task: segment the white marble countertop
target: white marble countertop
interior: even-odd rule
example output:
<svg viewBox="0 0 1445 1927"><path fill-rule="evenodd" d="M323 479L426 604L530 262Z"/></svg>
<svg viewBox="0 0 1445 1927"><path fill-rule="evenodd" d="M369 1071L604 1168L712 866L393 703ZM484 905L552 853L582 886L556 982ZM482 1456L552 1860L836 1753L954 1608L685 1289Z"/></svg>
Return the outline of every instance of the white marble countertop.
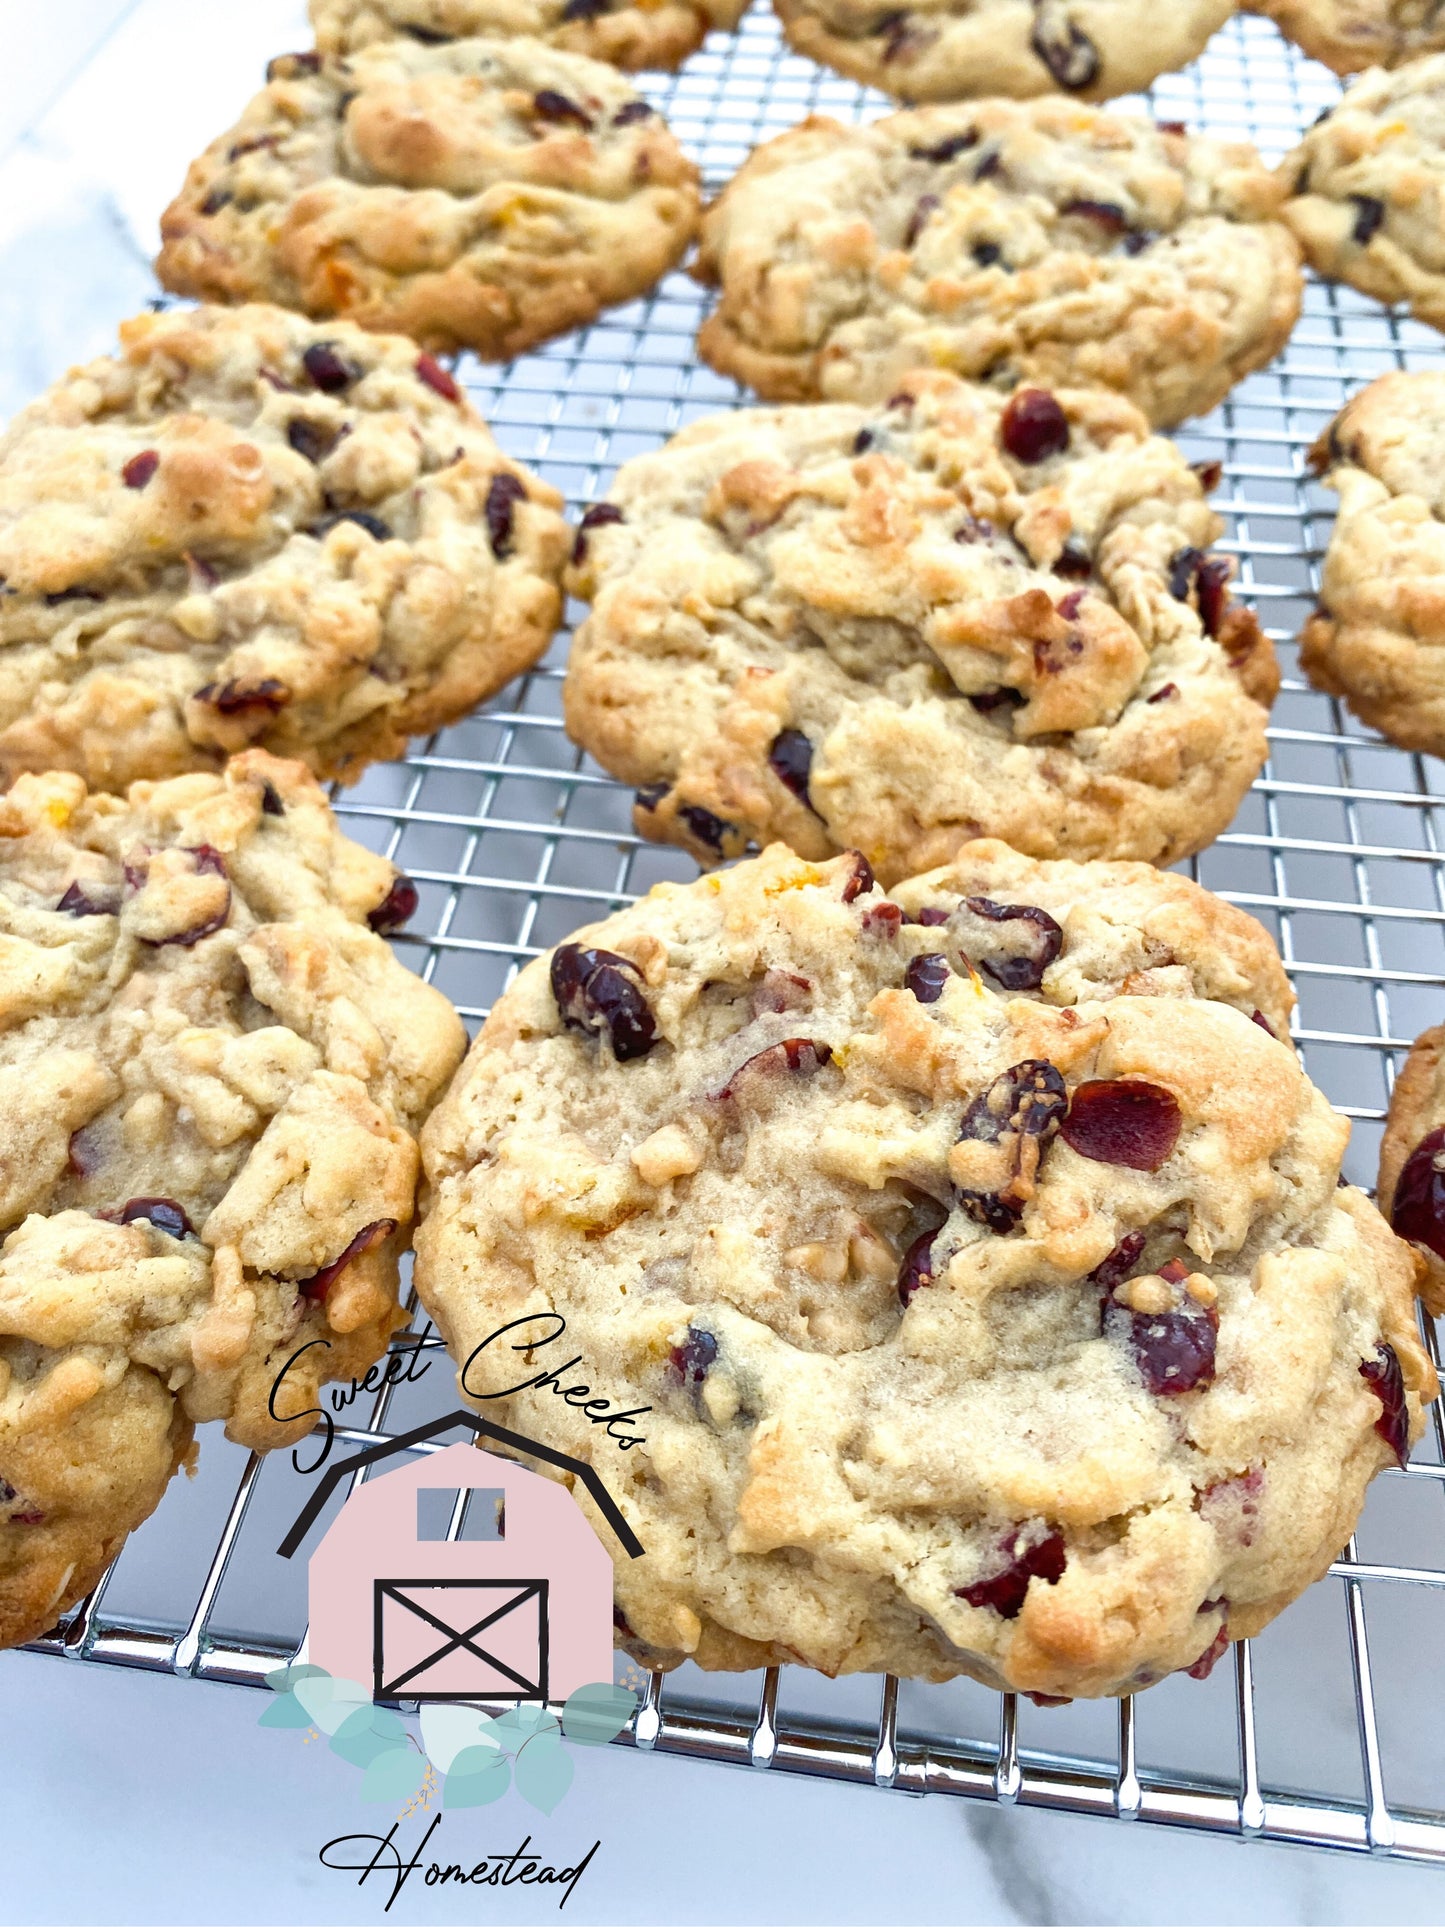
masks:
<svg viewBox="0 0 1445 1927"><path fill-rule="evenodd" d="M923 1800L611 1750L584 1758L576 1787L549 1821L515 1802L458 1819L455 1833L484 1853L512 1849L529 1829L557 1864L599 1839L601 1847L566 1909L575 1922L1345 1922L1436 1922L1445 1917L1445 1873L940 1798ZM0 1655L7 1764L0 1922L341 1922L381 1920L385 1896L319 1866L318 1847L335 1835L373 1829L377 1810L357 1806L349 1773L295 1735L257 1730L257 1694L17 1654ZM0 100L0 415L7 414L73 361L108 346L116 322L155 292L148 264L158 215L192 155L244 104L271 53L307 43L302 0L0 0L5 85ZM544 1919L556 1903L521 1889L484 1898L410 1887L386 1917L394 1922Z"/></svg>

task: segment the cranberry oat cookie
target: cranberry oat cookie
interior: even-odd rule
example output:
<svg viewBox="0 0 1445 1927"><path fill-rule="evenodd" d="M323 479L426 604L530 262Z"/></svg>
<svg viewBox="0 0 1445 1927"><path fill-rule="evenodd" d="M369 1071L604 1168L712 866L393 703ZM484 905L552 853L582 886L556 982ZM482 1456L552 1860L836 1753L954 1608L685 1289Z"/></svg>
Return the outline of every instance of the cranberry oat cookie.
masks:
<svg viewBox="0 0 1445 1927"><path fill-rule="evenodd" d="M1406 305L1418 319L1445 329L1445 52L1390 72L1373 70L1350 87L1335 109L1320 118L1280 168L1280 179L1291 196L1283 215L1302 245L1309 264L1324 278L1344 282L1382 301Z"/></svg>
<svg viewBox="0 0 1445 1927"><path fill-rule="evenodd" d="M680 257L693 237L698 211L697 172L658 115L613 68L524 37L426 45L407 39L367 46L348 58L290 55L272 63L269 82L234 126L191 165L184 188L163 216L158 275L173 291L226 302L266 298L317 316L345 315L366 328L403 331L433 351L467 348L501 360L594 319L604 308L646 292Z"/></svg>
<svg viewBox="0 0 1445 1927"><path fill-rule="evenodd" d="M427 45L466 37L528 35L569 52L607 61L624 70L675 69L701 45L708 31L736 29L748 0L561 0L311 0L310 13L319 49L328 54L352 52L375 41L410 36Z"/></svg>
<svg viewBox="0 0 1445 1927"><path fill-rule="evenodd" d="M1261 928L1183 879L1138 866L1037 863L987 841L885 898L856 854L816 867L776 845L752 863L652 894L529 966L500 1001L422 1140L430 1200L418 1241L418 1286L485 1412L595 1465L647 1550L616 1573L623 1641L648 1662L737 1669L793 1659L830 1673L879 1670L1071 1697L1126 1693L1179 1669L1205 1671L1230 1639L1255 1633L1322 1571L1348 1538L1371 1475L1405 1455L1435 1384L1412 1319L1412 1260L1360 1191L1335 1187L1348 1127L1310 1084L1284 1036L1291 993ZM584 1408L527 1383L565 1361L646 1439L621 1453Z"/></svg>
<svg viewBox="0 0 1445 1927"><path fill-rule="evenodd" d="M386 861L341 837L321 789L300 765L250 750L218 773L134 785L127 798L91 794L76 774L21 775L0 803L0 1109L7 1147L0 1197L0 1645L33 1637L88 1588L188 1454L195 1421L226 1420L228 1436L258 1450L293 1439L321 1380L362 1374L399 1324L396 1269L412 1215L418 1161L414 1133L462 1055L464 1032L449 1004L394 959L383 937L415 907L416 889ZM272 1411L272 1383L294 1353L298 1355Z"/></svg>
<svg viewBox="0 0 1445 1927"><path fill-rule="evenodd" d="M1093 102L1146 89L1158 76L1189 64L1234 11L1233 0L1183 0L1162 10L1143 0L917 0L917 4L884 11L867 0L774 0L791 47L859 81L912 102L947 101L991 95L1027 98L1059 90Z"/></svg>
<svg viewBox="0 0 1445 1927"><path fill-rule="evenodd" d="M1324 565L1319 605L1300 636L1300 664L1317 687L1341 697L1359 717L1405 748L1445 755L1445 481L1440 462L1445 443L1445 374L1391 372L1372 383L1351 400L1312 450L1312 460L1340 501Z"/></svg>
<svg viewBox="0 0 1445 1927"><path fill-rule="evenodd" d="M1297 244L1276 218L1285 192L1248 146L1197 138L1144 119L1047 98L1024 103L999 100L897 113L863 128L815 117L758 148L704 217L697 273L720 287L720 301L698 336L704 359L771 399L886 400L910 367L935 367L1009 387L1021 381L1116 388L1161 427L1211 408L1246 374L1270 361L1289 336L1302 297Z"/></svg>
<svg viewBox="0 0 1445 1927"><path fill-rule="evenodd" d="M1393 1088L1381 1150L1377 1192L1380 1208L1400 1236L1413 1242L1421 1261L1421 1297L1434 1315L1445 1316L1445 1060L1445 1026L1426 1030L1413 1045Z"/></svg>
<svg viewBox="0 0 1445 1927"><path fill-rule="evenodd" d="M369 760L399 754L409 736L454 720L536 660L549 643L561 609L557 580L569 538L557 493L502 454L447 372L408 341L368 335L343 323L320 327L272 307L149 314L123 324L119 353L77 368L11 422L0 452L0 776L64 767L95 786L120 790L136 779L219 767L227 754L254 743L304 759L318 774L353 778Z"/></svg>
<svg viewBox="0 0 1445 1927"><path fill-rule="evenodd" d="M705 863L777 836L810 858L861 847L885 881L942 861L971 836L995 834L1036 855L1128 856L1166 864L1204 846L1225 827L1265 757L1265 711L1278 683L1274 657L1252 614L1229 595L1230 563L1208 551L1221 528L1199 477L1123 398L1101 391L1022 389L1011 398L946 376L912 373L884 409L838 405L735 412L694 423L663 449L624 465L607 500L584 515L569 584L594 605L573 646L564 695L569 732L616 776L641 786L634 820L645 835L682 843Z"/></svg>
<svg viewBox="0 0 1445 1927"><path fill-rule="evenodd" d="M1250 10L1267 15L1308 57L1320 62L1346 77L1374 66L1393 67L1445 47L1445 16L1436 0L1251 0Z"/></svg>

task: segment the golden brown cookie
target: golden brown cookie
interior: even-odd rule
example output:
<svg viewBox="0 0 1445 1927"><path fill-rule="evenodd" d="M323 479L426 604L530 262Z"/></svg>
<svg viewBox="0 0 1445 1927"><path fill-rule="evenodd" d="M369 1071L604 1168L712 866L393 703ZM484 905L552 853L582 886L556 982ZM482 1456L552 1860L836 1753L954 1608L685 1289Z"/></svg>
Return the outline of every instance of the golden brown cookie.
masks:
<svg viewBox="0 0 1445 1927"><path fill-rule="evenodd" d="M126 798L90 793L74 774L22 775L0 803L0 1113L7 1150L0 1188L0 1645L34 1636L91 1586L129 1531L154 1508L198 1421L224 1420L229 1437L261 1451L308 1431L319 1381L363 1374L404 1318L397 1305L398 1256L407 1246L418 1168L415 1133L463 1052L463 1027L445 999L399 964L383 939L416 907L416 888L388 862L341 837L322 790L301 766L251 750L221 772L134 785ZM271 1388L294 1357L275 1405Z"/></svg>
<svg viewBox="0 0 1445 1927"><path fill-rule="evenodd" d="M738 1668L792 1660L830 1673L879 1670L1068 1697L1127 1693L1180 1669L1204 1673L1232 1639L1257 1633L1339 1554L1375 1472L1404 1458L1436 1385L1414 1323L1411 1258L1362 1193L1336 1184L1349 1126L1312 1086L1285 1037L1291 993L1260 926L1183 879L1129 864L1037 863L987 841L885 897L856 853L811 865L782 847L686 886L668 884L528 966L501 999L422 1140L431 1201L418 1240L417 1284L482 1412L593 1464L647 1550L616 1572L622 1641L651 1664Z"/></svg>
<svg viewBox="0 0 1445 1927"><path fill-rule="evenodd" d="M462 38L529 36L568 52L608 62L626 71L675 69L701 45L708 31L736 29L748 0L311 0L310 11L318 48L325 54L349 53L380 40L409 37L428 45Z"/></svg>

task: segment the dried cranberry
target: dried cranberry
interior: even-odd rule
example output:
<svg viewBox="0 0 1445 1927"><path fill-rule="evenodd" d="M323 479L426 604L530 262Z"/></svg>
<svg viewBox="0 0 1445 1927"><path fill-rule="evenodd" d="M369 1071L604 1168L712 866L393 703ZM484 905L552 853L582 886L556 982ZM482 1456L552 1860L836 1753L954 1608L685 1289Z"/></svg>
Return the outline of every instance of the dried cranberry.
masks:
<svg viewBox="0 0 1445 1927"><path fill-rule="evenodd" d="M646 814L654 813L670 792L670 786L666 783L656 783L641 787L634 792L634 804L636 809Z"/></svg>
<svg viewBox="0 0 1445 1927"><path fill-rule="evenodd" d="M905 231L903 244L907 249L914 246L931 216L941 204L939 196L932 194L925 194L920 197L913 210Z"/></svg>
<svg viewBox="0 0 1445 1927"><path fill-rule="evenodd" d="M352 508L337 511L322 518L308 529L307 533L319 540L323 540L335 528L345 523L353 523L360 527L377 542L385 542L393 539L393 531L383 519L370 512Z"/></svg>
<svg viewBox="0 0 1445 1927"><path fill-rule="evenodd" d="M808 785L813 755L813 746L806 734L795 728L784 728L773 738L768 755L769 765L781 783L804 803L812 808Z"/></svg>
<svg viewBox="0 0 1445 1927"><path fill-rule="evenodd" d="M551 989L564 1025L591 1035L608 1034L615 1057L622 1062L645 1056L657 1042L655 1020L636 979L640 977L636 964L609 951L567 943L555 950L550 965Z"/></svg>
<svg viewBox="0 0 1445 1927"><path fill-rule="evenodd" d="M1145 1080L1091 1080L1078 1086L1060 1128L1063 1138L1077 1154L1092 1160L1144 1171L1157 1171L1172 1154L1183 1126L1179 1103L1171 1092Z"/></svg>
<svg viewBox="0 0 1445 1927"><path fill-rule="evenodd" d="M729 838L737 834L736 827L700 805L686 804L679 807L677 814L693 837L718 854L722 854Z"/></svg>
<svg viewBox="0 0 1445 1927"><path fill-rule="evenodd" d="M719 1344L715 1334L690 1326L682 1344L671 1349L668 1362L670 1373L676 1381L697 1396L709 1371L719 1356Z"/></svg>
<svg viewBox="0 0 1445 1927"><path fill-rule="evenodd" d="M1254 1009L1251 1015L1251 1022L1263 1030L1272 1038L1276 1038L1276 1032L1260 1010Z"/></svg>
<svg viewBox="0 0 1445 1927"><path fill-rule="evenodd" d="M1142 1255L1146 1242L1145 1232L1136 1230L1125 1235L1103 1261L1089 1275L1089 1281L1107 1291L1111 1291L1131 1274Z"/></svg>
<svg viewBox="0 0 1445 1927"><path fill-rule="evenodd" d="M1353 203L1356 210L1352 228L1352 240L1358 246L1364 247L1368 244L1384 221L1386 212L1385 205L1381 199L1372 196L1353 194L1348 197Z"/></svg>
<svg viewBox="0 0 1445 1927"><path fill-rule="evenodd" d="M903 912L897 904L885 900L877 904L866 907L863 913L861 927L863 934L892 939L896 936L904 920Z"/></svg>
<svg viewBox="0 0 1445 1927"><path fill-rule="evenodd" d="M1053 394L1039 388L1022 388L1011 397L1002 413L999 432L1001 444L1006 453L1022 463L1036 464L1066 451L1070 440L1069 424L1063 410Z"/></svg>
<svg viewBox="0 0 1445 1927"><path fill-rule="evenodd" d="M861 852L855 850L848 853L852 860L852 871L844 883L841 894L843 903L851 903L860 895L872 891L877 885L871 866Z"/></svg>
<svg viewBox="0 0 1445 1927"><path fill-rule="evenodd" d="M923 906L914 918L905 917L905 922L911 922L922 927L936 927L946 924L949 920L950 913L940 906Z"/></svg>
<svg viewBox="0 0 1445 1927"><path fill-rule="evenodd" d="M1105 1310L1104 1327L1106 1333L1122 1332L1126 1336L1145 1387L1155 1396L1177 1396L1211 1384L1215 1376L1217 1313L1185 1300L1187 1307L1158 1313L1138 1313L1112 1303Z"/></svg>
<svg viewBox="0 0 1445 1927"><path fill-rule="evenodd" d="M289 692L283 683L273 678L264 678L253 682L237 679L205 685L195 692L195 699L214 708L222 715L229 716L259 710L275 714L289 702Z"/></svg>
<svg viewBox="0 0 1445 1927"><path fill-rule="evenodd" d="M929 146L909 148L910 158L941 164L953 159L977 145L979 136L976 130L969 129L946 137Z"/></svg>
<svg viewBox="0 0 1445 1927"><path fill-rule="evenodd" d="M456 404L462 401L462 390L453 376L432 354L424 352L417 359L414 370L420 380L446 401Z"/></svg>
<svg viewBox="0 0 1445 1927"><path fill-rule="evenodd" d="M905 1253L897 1278L897 1289L900 1303L906 1308L918 1289L934 1283L933 1249L937 1236L937 1231L927 1231L913 1241Z"/></svg>
<svg viewBox="0 0 1445 1927"><path fill-rule="evenodd" d="M636 1637L634 1631L620 1607L614 1604L613 1609L613 1628L625 1638L632 1639Z"/></svg>
<svg viewBox="0 0 1445 1927"><path fill-rule="evenodd" d="M555 123L568 122L589 132L593 124L591 117L579 106L557 90L543 89L534 94L533 109L538 118Z"/></svg>
<svg viewBox="0 0 1445 1927"><path fill-rule="evenodd" d="M1020 1547L1018 1532L1005 1537L996 1549L1006 1557L1008 1563L992 1576L955 1590L955 1594L971 1606L991 1609L1008 1621L1017 1618L1022 1609L1030 1582L1037 1578L1051 1585L1058 1582L1066 1569L1066 1551L1063 1536L1051 1531L1044 1539L1026 1547Z"/></svg>
<svg viewBox="0 0 1445 1927"><path fill-rule="evenodd" d="M356 364L342 356L331 342L318 342L309 346L302 355L302 365L313 385L324 393L337 394L345 391L361 377L363 370Z"/></svg>
<svg viewBox="0 0 1445 1927"><path fill-rule="evenodd" d="M1223 475L1223 463L1216 459L1196 462L1189 465L1196 476L1204 493L1208 494L1218 487Z"/></svg>
<svg viewBox="0 0 1445 1927"><path fill-rule="evenodd" d="M1422 1246L1445 1259L1445 1125L1428 1133L1414 1148L1405 1161L1397 1181L1391 1213L1392 1226L1399 1236Z"/></svg>
<svg viewBox="0 0 1445 1927"><path fill-rule="evenodd" d="M1059 615L1069 622L1076 620L1085 599L1085 591L1071 591L1056 604ZM1049 657L1046 649L1044 661L1048 669L1055 670L1060 666ZM1079 646L1076 640L1069 644L1070 652L1076 656L1079 652ZM1036 665L1040 659L1040 646L1036 641L1035 648Z"/></svg>
<svg viewBox="0 0 1445 1927"><path fill-rule="evenodd" d="M143 490L159 468L160 456L156 450L145 450L130 458L122 468L122 478L126 487L133 490Z"/></svg>
<svg viewBox="0 0 1445 1927"><path fill-rule="evenodd" d="M1032 48L1061 89L1081 92L1097 79L1100 69L1099 55L1094 45L1069 16L1063 0L1034 0L1035 16L1030 42Z"/></svg>
<svg viewBox="0 0 1445 1927"><path fill-rule="evenodd" d="M752 988L750 1002L754 1014L778 1014L803 1008L811 1001L812 985L804 976L770 967Z"/></svg>
<svg viewBox="0 0 1445 1927"><path fill-rule="evenodd" d="M1178 686L1171 681L1165 684L1146 699L1147 704L1156 704L1179 696Z"/></svg>
<svg viewBox="0 0 1445 1927"><path fill-rule="evenodd" d="M995 533L994 523L985 518L978 518L969 513L954 535L954 541L961 544L971 544L978 541L991 540Z"/></svg>
<svg viewBox="0 0 1445 1927"><path fill-rule="evenodd" d="M201 202L199 211L203 216L211 217L222 211L235 200L235 196L229 189L219 186L212 189Z"/></svg>
<svg viewBox="0 0 1445 1927"><path fill-rule="evenodd" d="M500 561L512 551L516 503L527 498L526 485L514 474L504 471L497 474L490 483L484 509L490 545L494 554Z"/></svg>
<svg viewBox="0 0 1445 1927"><path fill-rule="evenodd" d="M196 1235L186 1210L175 1200L162 1197L141 1197L130 1200L117 1211L96 1213L106 1221L127 1225L139 1220L149 1222L154 1228L175 1239Z"/></svg>
<svg viewBox="0 0 1445 1927"><path fill-rule="evenodd" d="M1069 579L1087 578L1092 574L1093 566L1092 558L1084 545L1072 536L1064 544L1053 564L1053 572L1057 575Z"/></svg>
<svg viewBox="0 0 1445 1927"><path fill-rule="evenodd" d="M1174 553L1169 562L1169 592L1174 599L1184 601L1188 599L1202 559L1202 552L1193 547L1184 547Z"/></svg>
<svg viewBox="0 0 1445 1927"><path fill-rule="evenodd" d="M330 1287L353 1260L391 1236L397 1227L397 1220L382 1219L367 1226L351 1240L339 1257L308 1278L298 1282L297 1289L301 1295L315 1302L324 1302Z"/></svg>
<svg viewBox="0 0 1445 1927"><path fill-rule="evenodd" d="M1361 1361L1359 1371L1381 1403L1382 1410L1373 1427L1389 1447L1401 1467L1405 1465L1409 1455L1409 1414L1402 1371L1396 1351L1388 1342L1377 1343L1375 1357Z"/></svg>
<svg viewBox="0 0 1445 1927"><path fill-rule="evenodd" d="M264 814L282 818L285 814L285 807L279 793L269 780L263 780L262 789L262 809Z"/></svg>
<svg viewBox="0 0 1445 1927"><path fill-rule="evenodd" d="M1062 205L1059 211L1061 215L1087 219L1107 232L1121 235L1130 225L1124 209L1116 204L1087 199L1074 199Z"/></svg>
<svg viewBox="0 0 1445 1927"><path fill-rule="evenodd" d="M612 126L619 127L637 123L655 117L657 110L644 100L638 99L624 104L613 117Z"/></svg>
<svg viewBox="0 0 1445 1927"><path fill-rule="evenodd" d="M1226 1621L1222 1623L1214 1638L1199 1659L1185 1670L1189 1677L1198 1680L1207 1679L1230 1643Z"/></svg>
<svg viewBox="0 0 1445 1927"><path fill-rule="evenodd" d="M1002 1183L992 1191L959 1188L956 1194L961 1207L978 1222L1003 1235L1016 1227L1028 1198L1019 1188L1026 1162L1036 1167L1068 1106L1067 1090L1060 1072L1045 1060L1029 1059L1000 1074L967 1108L960 1123L959 1140L1001 1145L1009 1153ZM1038 1141L1036 1152L1026 1148L1030 1139Z"/></svg>
<svg viewBox="0 0 1445 1927"><path fill-rule="evenodd" d="M416 884L407 876L398 874L383 900L366 916L371 929L380 934L388 934L404 926L415 913L419 902L419 894Z"/></svg>
<svg viewBox="0 0 1445 1927"><path fill-rule="evenodd" d="M940 953L928 953L913 958L908 964L903 985L921 1004L939 1001L951 973L947 958Z"/></svg>
<svg viewBox="0 0 1445 1927"><path fill-rule="evenodd" d="M1228 605L1231 568L1227 558L1216 556L1206 556L1201 563L1198 576L1198 600L1200 619L1206 634L1212 638L1218 638L1221 634Z"/></svg>
<svg viewBox="0 0 1445 1927"><path fill-rule="evenodd" d="M295 416L288 424L286 433L289 446L312 464L319 464L334 448L338 438L337 431L329 425L315 422L303 416Z"/></svg>
<svg viewBox="0 0 1445 1927"><path fill-rule="evenodd" d="M761 1077L768 1078L790 1075L810 1076L831 1061L832 1049L827 1043L800 1037L780 1041L751 1056L738 1066L717 1094L719 1100L734 1100L743 1088Z"/></svg>
<svg viewBox="0 0 1445 1927"><path fill-rule="evenodd" d="M67 889L56 906L57 913L64 913L78 918L115 914L118 904L113 900L106 900L114 893L106 892L88 891L76 880Z"/></svg>
<svg viewBox="0 0 1445 1927"><path fill-rule="evenodd" d="M984 153L974 167L973 177L976 183L998 176L1003 170L1002 154L997 147L992 147Z"/></svg>
<svg viewBox="0 0 1445 1927"><path fill-rule="evenodd" d="M1182 137L1187 137L1187 127L1184 122L1176 120L1160 120L1155 122L1158 131L1164 134Z"/></svg>
<svg viewBox="0 0 1445 1927"><path fill-rule="evenodd" d="M67 1146L67 1167L70 1174L79 1177L89 1176L101 1163L101 1153L94 1134L87 1126L70 1133Z"/></svg>
<svg viewBox="0 0 1445 1927"><path fill-rule="evenodd" d="M976 916L994 924L1014 924L1021 927L1012 934L1025 938L1026 947L1017 954L977 955L979 966L1005 990L1038 990L1047 970L1059 955L1063 941L1063 929L1051 915L1039 907L1026 905L1005 905L983 897L965 899L964 909Z"/></svg>
<svg viewBox="0 0 1445 1927"><path fill-rule="evenodd" d="M572 563L579 566L585 558L588 546L586 538L589 531L604 525L620 523L624 520L623 512L612 503L602 502L591 505L581 517L572 552Z"/></svg>

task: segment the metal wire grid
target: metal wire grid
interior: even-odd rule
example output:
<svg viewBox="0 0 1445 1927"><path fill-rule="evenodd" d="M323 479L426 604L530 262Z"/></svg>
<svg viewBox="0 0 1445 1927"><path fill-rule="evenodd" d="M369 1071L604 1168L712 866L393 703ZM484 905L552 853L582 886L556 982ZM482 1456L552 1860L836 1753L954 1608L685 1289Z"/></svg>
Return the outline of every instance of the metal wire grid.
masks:
<svg viewBox="0 0 1445 1927"><path fill-rule="evenodd" d="M1325 1580L1206 1684L1168 1680L1137 1701L1042 1711L962 1682L940 1689L889 1678L828 1682L794 1668L753 1676L653 1675L629 1740L635 1747L771 1770L1445 1862L1445 1763L1428 1704L1445 1679L1445 1431L1438 1406L1414 1464L1376 1481L1359 1534ZM1293 673L1292 639L1315 591L1331 501L1308 477L1304 451L1350 391L1386 368L1440 364L1443 340L1345 292L1314 286L1285 356L1179 438L1191 458L1223 461L1222 505L1244 586L1283 652L1288 670L1271 731L1271 759L1228 835L1189 866L1198 879L1259 916L1275 932L1299 994L1296 1035L1311 1075L1357 1123L1347 1169L1368 1185L1396 1057L1445 1004L1445 767L1383 746ZM559 716L564 645L487 709L336 799L350 833L397 860L421 885L422 905L402 954L476 1023L522 961L667 877L693 874L689 859L633 837L628 797L568 743ZM294 1651L305 1630L304 1578L273 1555L306 1487L284 1454L262 1462L208 1437L197 1481L175 1488L92 1595L37 1651L251 1685ZM650 298L503 370L466 367L466 383L506 446L563 489L576 509L604 494L614 467L700 414L747 399L694 361L693 335L706 303L690 281L675 275ZM651 92L717 187L757 142L814 110L868 118L886 103L782 50L771 14L753 16ZM1160 80L1149 102L1155 113L1282 152L1339 91L1333 77L1293 55L1264 20L1239 16L1189 71ZM454 1405L451 1375L417 1313L412 1378L372 1395L364 1416L342 1414L337 1448L378 1442Z"/></svg>

